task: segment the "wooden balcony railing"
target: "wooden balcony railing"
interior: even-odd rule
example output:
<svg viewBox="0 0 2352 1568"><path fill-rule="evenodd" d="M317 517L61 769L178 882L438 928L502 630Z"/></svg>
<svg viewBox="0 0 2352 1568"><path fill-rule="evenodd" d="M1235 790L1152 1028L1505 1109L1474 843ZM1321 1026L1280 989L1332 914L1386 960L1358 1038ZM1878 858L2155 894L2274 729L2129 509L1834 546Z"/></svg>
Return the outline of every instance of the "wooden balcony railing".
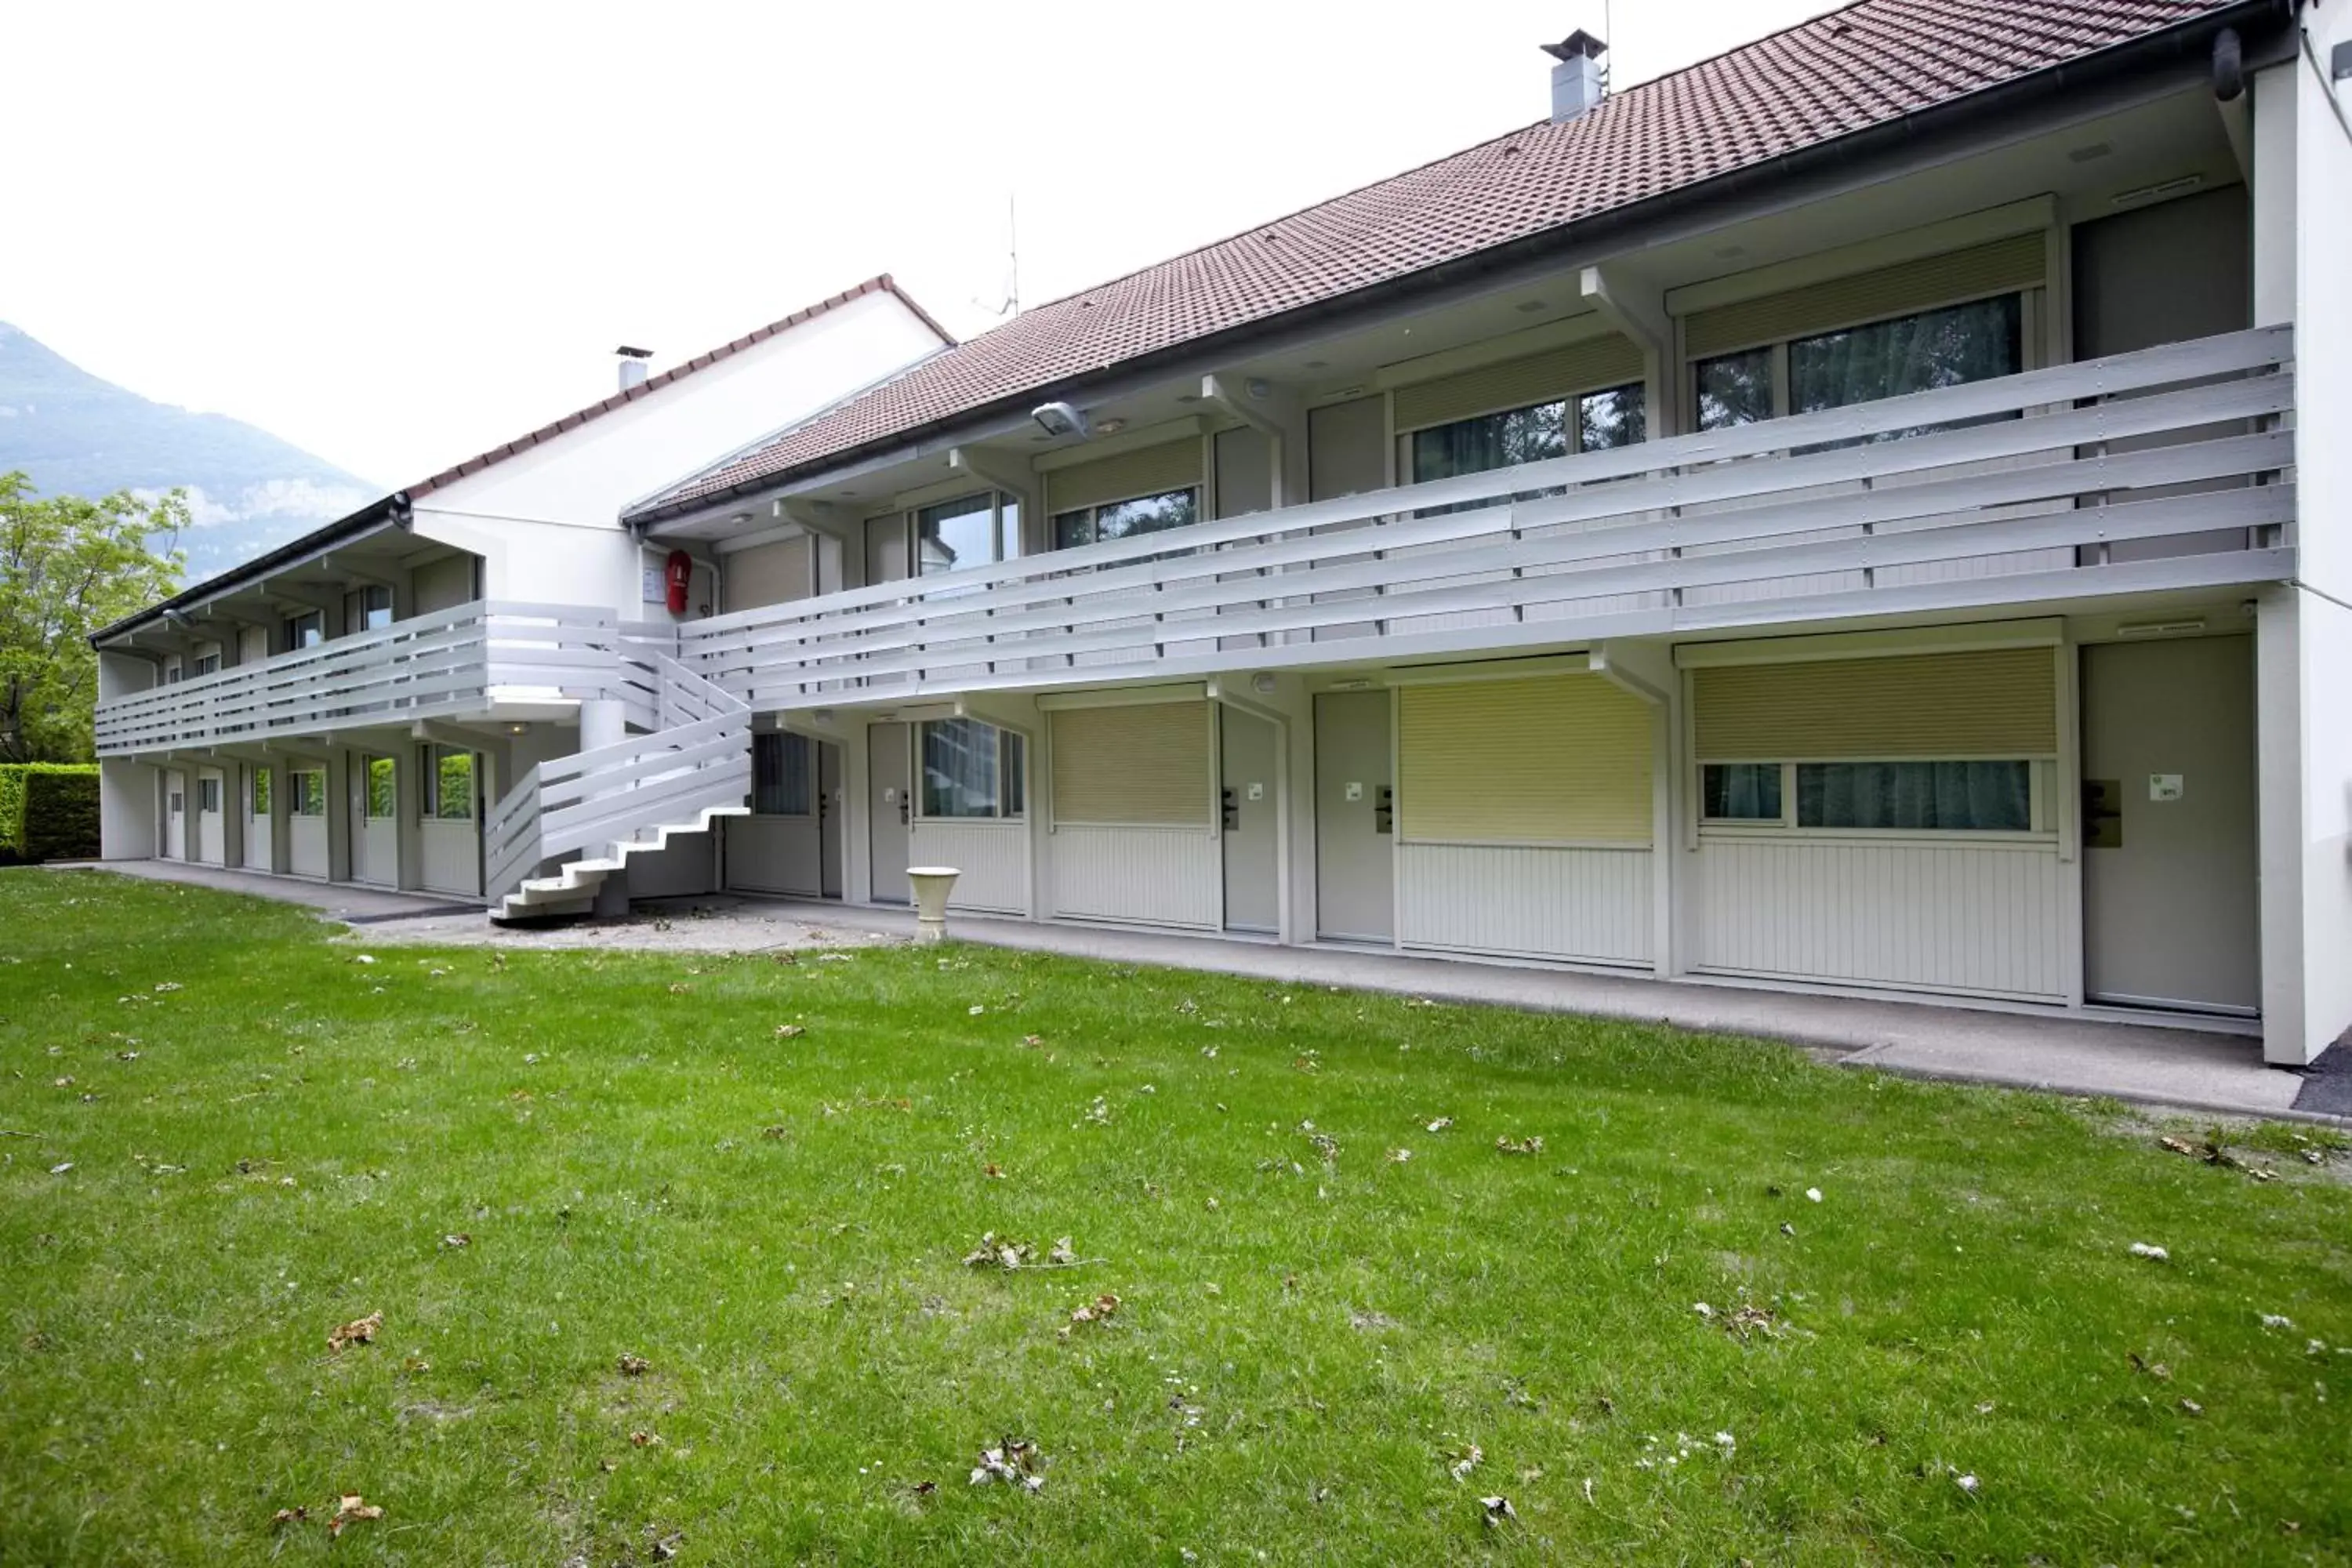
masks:
<svg viewBox="0 0 2352 1568"><path fill-rule="evenodd" d="M2277 326L1771 421L1207 522L1183 529L735 613L679 627L679 659L761 710L989 689L1436 654L1749 624L2042 601L2154 588L2257 582L2293 574L2292 333Z"/></svg>

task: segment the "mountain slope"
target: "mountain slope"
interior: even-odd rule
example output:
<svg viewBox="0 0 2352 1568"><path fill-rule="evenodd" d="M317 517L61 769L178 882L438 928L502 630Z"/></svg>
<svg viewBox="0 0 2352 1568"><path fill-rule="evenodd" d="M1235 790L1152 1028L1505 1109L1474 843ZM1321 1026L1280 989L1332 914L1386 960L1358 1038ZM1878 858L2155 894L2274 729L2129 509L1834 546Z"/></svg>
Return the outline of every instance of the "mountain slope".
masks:
<svg viewBox="0 0 2352 1568"><path fill-rule="evenodd" d="M187 580L201 580L377 499L384 491L260 429L234 419L156 403L82 371L17 328L0 321L0 470L23 469L43 494L75 493L93 497L125 488L155 494L177 486L188 489L194 527L178 542L188 556Z"/></svg>

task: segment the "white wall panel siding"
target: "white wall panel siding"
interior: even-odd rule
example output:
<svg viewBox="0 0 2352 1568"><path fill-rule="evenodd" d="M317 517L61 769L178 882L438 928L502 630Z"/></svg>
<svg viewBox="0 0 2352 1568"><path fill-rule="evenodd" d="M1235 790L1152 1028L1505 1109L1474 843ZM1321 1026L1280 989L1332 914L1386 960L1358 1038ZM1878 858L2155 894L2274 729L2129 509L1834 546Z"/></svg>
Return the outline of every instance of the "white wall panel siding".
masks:
<svg viewBox="0 0 2352 1568"><path fill-rule="evenodd" d="M1647 966L1652 958L1653 855L1650 850L1423 844L1402 844L1398 848L1401 943L1407 947Z"/></svg>
<svg viewBox="0 0 2352 1568"><path fill-rule="evenodd" d="M1021 914L1029 913L1030 837L1026 821L919 819L912 827L911 865L955 866L961 873L951 892L950 909Z"/></svg>
<svg viewBox="0 0 2352 1568"><path fill-rule="evenodd" d="M480 896L480 852L478 829L470 822L434 820L421 823L420 881L426 890L470 898Z"/></svg>
<svg viewBox="0 0 2352 1568"><path fill-rule="evenodd" d="M1826 838L1713 839L1704 840L1692 882L1693 968L1708 972L2062 1001L2067 992L2063 868L2050 844L1979 845Z"/></svg>
<svg viewBox="0 0 2352 1568"><path fill-rule="evenodd" d="M729 818L724 825L726 884L731 889L815 898L821 896L820 826L815 816L749 816Z"/></svg>
<svg viewBox="0 0 2352 1568"><path fill-rule="evenodd" d="M1222 856L1219 838L1200 827L1095 826L1063 826L1050 836L1054 915L1214 929L1221 923Z"/></svg>
<svg viewBox="0 0 2352 1568"><path fill-rule="evenodd" d="M289 870L292 874L324 879L329 873L328 824L324 816L295 816L289 822Z"/></svg>

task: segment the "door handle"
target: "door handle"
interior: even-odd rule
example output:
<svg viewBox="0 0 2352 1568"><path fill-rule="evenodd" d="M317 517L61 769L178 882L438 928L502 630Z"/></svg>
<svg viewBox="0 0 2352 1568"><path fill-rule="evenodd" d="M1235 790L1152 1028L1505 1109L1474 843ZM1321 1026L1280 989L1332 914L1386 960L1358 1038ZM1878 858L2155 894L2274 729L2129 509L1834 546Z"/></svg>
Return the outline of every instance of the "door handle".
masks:
<svg viewBox="0 0 2352 1568"><path fill-rule="evenodd" d="M910 802L903 797L899 803L898 809L902 826L910 826L911 822Z"/></svg>
<svg viewBox="0 0 2352 1568"><path fill-rule="evenodd" d="M1223 832L1238 832L1240 827L1238 807L1234 788L1227 786L1221 789L1221 805Z"/></svg>
<svg viewBox="0 0 2352 1568"><path fill-rule="evenodd" d="M1376 834L1390 835L1393 833L1394 813L1394 794L1392 786L1380 786L1374 809Z"/></svg>

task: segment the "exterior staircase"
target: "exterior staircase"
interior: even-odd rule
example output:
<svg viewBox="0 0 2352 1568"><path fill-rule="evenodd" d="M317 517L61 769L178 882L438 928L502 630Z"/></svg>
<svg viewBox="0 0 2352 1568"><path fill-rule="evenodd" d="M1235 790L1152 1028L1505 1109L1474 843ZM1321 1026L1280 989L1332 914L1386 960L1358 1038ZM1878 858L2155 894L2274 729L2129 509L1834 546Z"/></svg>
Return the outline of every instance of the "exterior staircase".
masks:
<svg viewBox="0 0 2352 1568"><path fill-rule="evenodd" d="M633 706L653 727L645 734L538 764L497 804L488 826L486 889L496 922L590 911L605 879L625 869L633 856L658 853L677 836L707 832L719 817L745 814L751 784L751 713L747 705L662 652L629 654L645 700Z"/></svg>

